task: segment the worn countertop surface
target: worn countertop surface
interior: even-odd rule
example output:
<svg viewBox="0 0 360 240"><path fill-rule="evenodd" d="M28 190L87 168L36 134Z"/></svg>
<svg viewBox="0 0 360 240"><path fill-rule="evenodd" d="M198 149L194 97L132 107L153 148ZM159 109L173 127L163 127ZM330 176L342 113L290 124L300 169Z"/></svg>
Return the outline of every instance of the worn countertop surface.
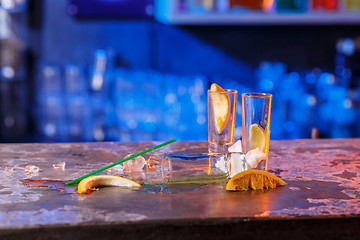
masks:
<svg viewBox="0 0 360 240"><path fill-rule="evenodd" d="M217 238L228 239L241 235L254 237L254 231L258 233L256 240L265 237L289 237L298 234L300 239L307 232L311 236L333 239L357 239L360 225L360 139L321 139L317 140L300 140L270 141L269 171L281 177L289 185L275 189L241 192L227 192L224 184L215 184L174 191L149 191L118 188L104 188L87 195L69 194L44 187L30 188L24 185L23 179L62 180L70 180L119 160L129 153L135 153L158 144L158 142L116 143L112 142L96 143L19 144L0 144L0 237L4 238L35 239L30 237L35 234L40 239L62 239L69 233L72 239L82 239L87 236L110 239L114 239L120 235L125 239L143 238L182 239L188 238L197 239L205 238L213 239ZM156 152L185 153L207 152L207 142L175 142ZM66 162L65 169L53 169L53 163ZM25 172L30 165L39 166L40 172Z"/></svg>

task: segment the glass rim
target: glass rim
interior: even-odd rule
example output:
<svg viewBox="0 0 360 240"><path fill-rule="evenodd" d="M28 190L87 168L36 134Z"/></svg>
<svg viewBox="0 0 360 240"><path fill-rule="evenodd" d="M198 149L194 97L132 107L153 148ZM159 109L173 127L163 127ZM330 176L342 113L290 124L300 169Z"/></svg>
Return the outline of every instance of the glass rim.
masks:
<svg viewBox="0 0 360 240"><path fill-rule="evenodd" d="M243 93L242 96L244 97L248 97L263 98L267 98L272 97L272 94L268 93L256 92L249 92L247 93Z"/></svg>
<svg viewBox="0 0 360 240"><path fill-rule="evenodd" d="M223 90L227 93L237 93L238 91L234 89L225 89ZM207 91L208 93L212 91L210 89L209 88Z"/></svg>

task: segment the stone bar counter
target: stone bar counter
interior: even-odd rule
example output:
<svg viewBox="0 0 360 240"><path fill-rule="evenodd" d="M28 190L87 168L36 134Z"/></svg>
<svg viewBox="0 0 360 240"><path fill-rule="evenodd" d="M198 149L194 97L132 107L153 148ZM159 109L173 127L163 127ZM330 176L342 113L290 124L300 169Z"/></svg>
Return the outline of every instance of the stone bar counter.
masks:
<svg viewBox="0 0 360 240"><path fill-rule="evenodd" d="M29 187L24 179L48 181L53 180L71 180L124 158L128 153L136 153L158 144L160 142L134 142L126 143L116 142L86 143L22 144L0 144L0 239L185 239L315 239L360 239L360 139L309 139L298 140L270 141L269 171L285 180L289 184L275 189L239 192L229 192L225 190L226 182L173 191L170 187L165 190L138 190L113 187L103 188L90 194L76 194L74 188ZM155 151L162 153L200 153L207 152L207 142L176 142ZM66 167L53 165L64 162Z"/></svg>

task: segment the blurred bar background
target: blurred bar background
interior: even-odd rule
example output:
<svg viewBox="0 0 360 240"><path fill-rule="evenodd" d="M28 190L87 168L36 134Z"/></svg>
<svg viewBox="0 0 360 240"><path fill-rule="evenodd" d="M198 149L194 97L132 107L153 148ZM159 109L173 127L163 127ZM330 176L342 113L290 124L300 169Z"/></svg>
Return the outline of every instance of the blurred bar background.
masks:
<svg viewBox="0 0 360 240"><path fill-rule="evenodd" d="M272 113L271 139L286 139L309 138L313 135L325 138L340 138L360 137L360 104L360 1L354 0L121 0L0 0L0 142L144 141L177 138L181 140L207 140L207 100L206 91L214 81L225 88L234 88L240 93L253 91L274 93ZM237 110L235 139L241 139L241 99L239 94Z"/></svg>

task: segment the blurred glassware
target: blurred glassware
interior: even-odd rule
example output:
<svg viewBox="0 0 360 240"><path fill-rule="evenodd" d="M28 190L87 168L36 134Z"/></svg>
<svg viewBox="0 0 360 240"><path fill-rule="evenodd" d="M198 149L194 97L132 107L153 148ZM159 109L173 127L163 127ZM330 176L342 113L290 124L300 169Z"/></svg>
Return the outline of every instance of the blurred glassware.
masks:
<svg viewBox="0 0 360 240"><path fill-rule="evenodd" d="M25 80L25 69L26 63L24 55L26 44L25 38L26 34L26 1L6 0L8 1L0 1L0 125L1 141L8 142L22 141L27 133L29 109L28 92L27 93L28 84Z"/></svg>
<svg viewBox="0 0 360 240"><path fill-rule="evenodd" d="M338 8L338 0L312 0L312 8L318 10L337 10Z"/></svg>
<svg viewBox="0 0 360 240"><path fill-rule="evenodd" d="M268 2L267 0L229 0L229 4L230 8L240 8L256 10L261 10L265 7L263 6L267 6Z"/></svg>
<svg viewBox="0 0 360 240"><path fill-rule="evenodd" d="M281 13L294 12L306 12L308 9L308 0L276 0L276 8L277 12Z"/></svg>

